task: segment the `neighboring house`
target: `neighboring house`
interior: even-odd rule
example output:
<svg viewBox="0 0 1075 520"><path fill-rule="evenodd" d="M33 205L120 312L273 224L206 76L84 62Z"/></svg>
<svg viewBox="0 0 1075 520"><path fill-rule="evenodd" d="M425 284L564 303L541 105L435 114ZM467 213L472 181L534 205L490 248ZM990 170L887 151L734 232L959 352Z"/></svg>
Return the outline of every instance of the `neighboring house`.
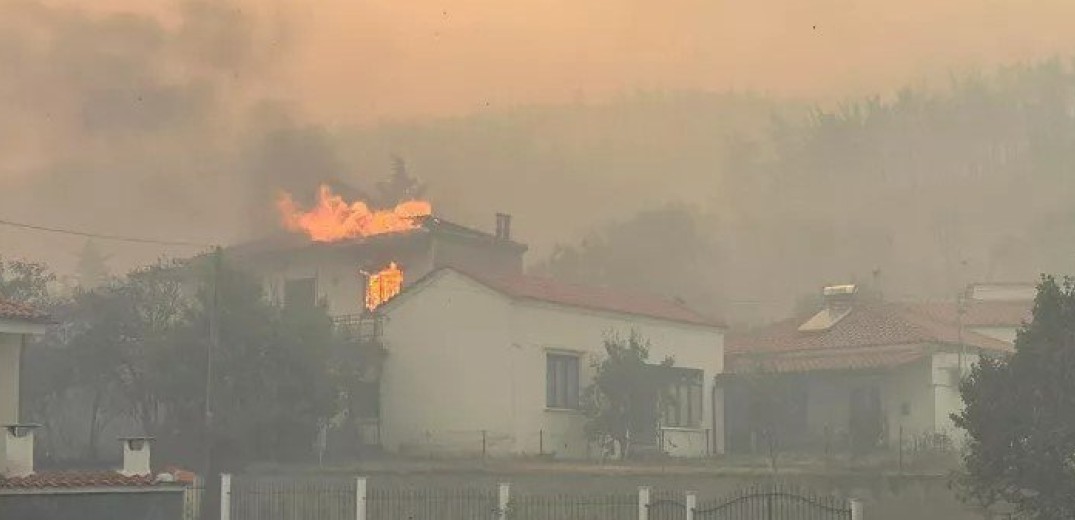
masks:
<svg viewBox="0 0 1075 520"><path fill-rule="evenodd" d="M625 337L634 330L651 342L650 360L656 363L670 355L687 382L675 389L676 404L665 409L663 423L651 441L661 443L662 451L675 456L699 456L723 451L720 396L714 394L714 377L722 371L723 327L672 301L514 274L484 274L446 267L430 272L377 311L382 318L382 340L387 352L381 384L381 441L388 451L408 453L551 455L573 458L596 456L584 432L585 418L580 409L580 395L593 378L593 362L603 356L603 342L609 333Z"/></svg>
<svg viewBox="0 0 1075 520"><path fill-rule="evenodd" d="M124 456L123 467L115 471L88 471L36 472L34 465L34 431L37 425L19 423L19 399L20 360L28 335L43 333L50 320L46 314L26 305L0 300L0 445L0 519L98 520L120 518L142 520L180 520L184 511L186 486L172 473L153 475L150 466L149 438L123 438Z"/></svg>
<svg viewBox="0 0 1075 520"><path fill-rule="evenodd" d="M742 452L760 449L766 435L775 435L783 449L823 450L843 446L862 451L895 444L902 432L905 442L943 438L957 441L950 415L961 408L958 383L980 356L1005 356L1013 351L1014 332L1029 316L1030 302L1025 299L983 299L981 290L972 286L964 303L901 303L869 300L858 295L855 286L837 286L825 288L825 308L812 317L790 319L727 338L725 391L728 450Z"/></svg>
<svg viewBox="0 0 1075 520"><path fill-rule="evenodd" d="M19 397L20 381L19 374L22 352L30 335L44 333L49 320L46 314L28 306L0 299L0 425L19 423Z"/></svg>
<svg viewBox="0 0 1075 520"><path fill-rule="evenodd" d="M150 464L150 438L123 438L123 467L112 471L59 471L35 472L33 465L33 425L13 425L4 428L3 438L5 470L0 473L0 518L9 519L92 520L109 520L119 518L134 520L179 520L196 517L198 503L191 494L192 476L184 471L153 473Z"/></svg>

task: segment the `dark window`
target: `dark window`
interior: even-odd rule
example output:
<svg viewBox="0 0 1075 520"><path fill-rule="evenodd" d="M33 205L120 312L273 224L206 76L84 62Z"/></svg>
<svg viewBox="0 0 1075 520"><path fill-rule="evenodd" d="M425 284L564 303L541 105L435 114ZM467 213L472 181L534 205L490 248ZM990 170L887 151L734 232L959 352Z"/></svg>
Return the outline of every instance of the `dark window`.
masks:
<svg viewBox="0 0 1075 520"><path fill-rule="evenodd" d="M675 368L670 370L674 379L665 396L663 424L669 427L700 428L702 424L703 396L703 374L702 370L692 369Z"/></svg>
<svg viewBox="0 0 1075 520"><path fill-rule="evenodd" d="M287 306L300 306L311 307L316 304L316 279L312 277L308 278L296 279L285 281L284 288L284 304Z"/></svg>
<svg viewBox="0 0 1075 520"><path fill-rule="evenodd" d="M560 354L551 354L547 355L547 370L546 377L547 381L546 406L550 408L575 409L579 407L579 356Z"/></svg>

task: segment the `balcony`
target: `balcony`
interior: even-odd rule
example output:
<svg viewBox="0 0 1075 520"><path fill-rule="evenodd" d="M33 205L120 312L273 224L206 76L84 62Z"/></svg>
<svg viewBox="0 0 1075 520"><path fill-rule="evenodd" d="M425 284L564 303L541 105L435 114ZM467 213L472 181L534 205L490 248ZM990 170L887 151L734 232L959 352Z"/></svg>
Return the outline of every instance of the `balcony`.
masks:
<svg viewBox="0 0 1075 520"><path fill-rule="evenodd" d="M339 329L344 330L352 336L356 341L364 343L369 342L379 342L382 337L383 331L383 316L373 313L362 313L358 314L349 314L333 316L332 319L334 325Z"/></svg>

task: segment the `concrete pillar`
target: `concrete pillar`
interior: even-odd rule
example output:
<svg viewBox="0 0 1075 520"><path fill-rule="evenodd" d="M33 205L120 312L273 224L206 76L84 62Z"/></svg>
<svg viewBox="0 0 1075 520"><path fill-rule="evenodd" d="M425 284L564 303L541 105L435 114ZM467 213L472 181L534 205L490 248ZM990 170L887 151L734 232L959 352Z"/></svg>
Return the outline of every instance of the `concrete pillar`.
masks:
<svg viewBox="0 0 1075 520"><path fill-rule="evenodd" d="M507 520L510 501L510 483L498 483L498 503L497 516L498 520Z"/></svg>
<svg viewBox="0 0 1075 520"><path fill-rule="evenodd" d="M367 482L365 477L358 477L356 480L356 493L355 497L356 501L355 506L356 520L367 520Z"/></svg>
<svg viewBox="0 0 1075 520"><path fill-rule="evenodd" d="M863 507L862 502L858 499L853 498L849 500L849 504L851 512L851 520L863 520Z"/></svg>
<svg viewBox="0 0 1075 520"><path fill-rule="evenodd" d="M696 501L696 493L692 491L686 491L685 501L686 515L685 520L694 520L695 515Z"/></svg>
<svg viewBox="0 0 1075 520"><path fill-rule="evenodd" d="M231 475L224 472L221 476L220 513L220 520L230 520L231 500Z"/></svg>
<svg viewBox="0 0 1075 520"><path fill-rule="evenodd" d="M646 486L641 486L638 490L638 520L648 520L648 513L650 502L650 488Z"/></svg>

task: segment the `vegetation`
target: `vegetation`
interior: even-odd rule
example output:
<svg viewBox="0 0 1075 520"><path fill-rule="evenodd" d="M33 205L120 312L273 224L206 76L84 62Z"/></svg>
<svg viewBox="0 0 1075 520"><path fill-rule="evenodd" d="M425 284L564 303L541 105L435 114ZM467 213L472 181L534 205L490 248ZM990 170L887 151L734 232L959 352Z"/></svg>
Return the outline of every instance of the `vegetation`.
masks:
<svg viewBox="0 0 1075 520"><path fill-rule="evenodd" d="M969 440L964 458L964 471L957 482L965 500L987 506L999 503L1009 503L1028 518L1075 518L1075 401L1071 400L1075 393L1075 281L1068 279L1058 283L1053 277L1044 277L1039 286L1033 312L1033 321L1020 331L1016 340L1016 353L1008 360L983 358L960 387L966 408L952 419L968 434Z"/></svg>
<svg viewBox="0 0 1075 520"><path fill-rule="evenodd" d="M649 364L649 342L633 331L627 338L612 336L606 339L604 345L606 356L593 364L595 372L593 383L584 390L582 397L583 408L588 418L586 429L589 437L601 445L606 454L627 458L633 455L635 446L651 445L656 441L661 412L662 399L668 399L667 390L673 381L670 371L660 370L661 367L671 367L674 363L673 359L667 358L658 365Z"/></svg>
<svg viewBox="0 0 1075 520"><path fill-rule="evenodd" d="M205 257L185 266L159 264L142 268L93 290L80 290L50 307L60 324L26 352L24 407L29 419L45 424L42 452L97 461L102 432L108 425L157 437L162 458L189 464L203 456L202 447L209 442L220 465L233 466L252 461L288 461L308 457L320 426L337 411L336 392L330 369L330 354L339 344L330 319L321 307L278 307L266 302L260 285L250 276L223 264L215 271ZM25 288L44 286L52 279L45 266L16 264L19 279L9 278L0 291L5 297L33 301L41 296ZM210 351L209 320L216 305L219 346L213 350L209 400L211 414L210 431L206 431L207 356ZM71 444L82 447L71 454Z"/></svg>

